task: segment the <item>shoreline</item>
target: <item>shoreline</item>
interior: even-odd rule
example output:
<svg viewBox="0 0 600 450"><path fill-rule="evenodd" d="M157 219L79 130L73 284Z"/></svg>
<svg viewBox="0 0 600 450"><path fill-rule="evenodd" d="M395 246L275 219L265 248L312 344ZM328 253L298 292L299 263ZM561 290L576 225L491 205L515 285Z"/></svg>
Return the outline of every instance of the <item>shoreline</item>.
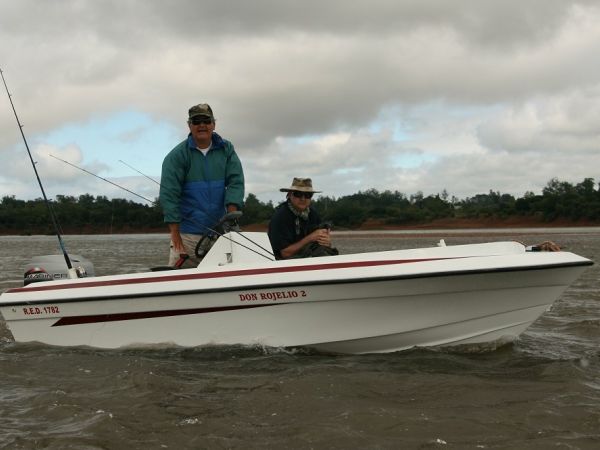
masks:
<svg viewBox="0 0 600 450"><path fill-rule="evenodd" d="M461 219L453 218L439 219L429 222L421 224L397 225L390 225L378 220L368 220L359 227L355 228L338 228L333 225L333 230L339 233L346 232L364 232L368 231L377 232L402 231L422 231L465 230L506 229L538 229L542 228L546 229L559 228L587 228L600 227L600 222L580 221L556 220L551 222L519 217L512 217L505 219ZM267 224L251 224L243 227L245 231L267 231Z"/></svg>
<svg viewBox="0 0 600 450"><path fill-rule="evenodd" d="M379 234L406 236L424 235L433 236L450 232L457 234L463 234L471 232L475 234L486 234L493 230L494 234L502 234L502 230L506 229L507 234L513 234L517 229L522 232L529 230L533 232L543 229L540 233L546 233L553 229L578 229L595 228L600 227L600 222L596 223L591 222L558 220L551 222L545 222L538 220L526 219L517 217L502 220L486 219L441 219L422 224L400 225L391 225L375 220L367 221L357 228L338 228L333 226L332 231L338 235L353 233L368 235ZM168 230L164 228L156 229L157 228L135 230L128 228L124 230L95 230L88 228L76 230L66 228L60 235L108 235L113 234L117 235L138 234L163 234L168 235ZM17 233L13 231L0 231L0 236L37 236L41 235L56 236L54 232L45 232ZM268 224L250 224L241 226L244 231L253 232L267 232Z"/></svg>

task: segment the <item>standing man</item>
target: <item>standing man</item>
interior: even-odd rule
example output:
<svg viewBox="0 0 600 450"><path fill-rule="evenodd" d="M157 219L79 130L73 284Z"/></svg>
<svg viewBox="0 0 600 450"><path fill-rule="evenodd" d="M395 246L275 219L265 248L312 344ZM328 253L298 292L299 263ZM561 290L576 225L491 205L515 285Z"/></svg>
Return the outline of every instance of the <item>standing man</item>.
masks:
<svg viewBox="0 0 600 450"><path fill-rule="evenodd" d="M199 240L210 231L225 213L241 209L244 197L244 177L241 163L232 144L215 132L215 119L211 107L207 104L199 104L189 108L187 121L190 132L187 138L168 153L163 162L161 178L160 199L165 221L168 225L171 237L169 266L175 267L183 254L188 254L187 266L196 266L200 262L195 256L195 247Z"/></svg>

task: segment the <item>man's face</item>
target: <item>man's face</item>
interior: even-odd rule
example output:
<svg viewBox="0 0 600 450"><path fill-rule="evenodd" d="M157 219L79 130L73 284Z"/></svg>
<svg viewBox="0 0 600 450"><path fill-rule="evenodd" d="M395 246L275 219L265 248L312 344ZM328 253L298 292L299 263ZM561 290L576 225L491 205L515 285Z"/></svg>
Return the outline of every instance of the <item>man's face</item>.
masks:
<svg viewBox="0 0 600 450"><path fill-rule="evenodd" d="M289 197L292 204L298 211L303 211L310 206L313 193L307 193L294 191L290 193Z"/></svg>
<svg viewBox="0 0 600 450"><path fill-rule="evenodd" d="M207 117L198 116L200 117L195 117L188 121L189 128L192 135L196 143L200 143L207 144L211 142L212 134L215 129L215 124L213 120Z"/></svg>

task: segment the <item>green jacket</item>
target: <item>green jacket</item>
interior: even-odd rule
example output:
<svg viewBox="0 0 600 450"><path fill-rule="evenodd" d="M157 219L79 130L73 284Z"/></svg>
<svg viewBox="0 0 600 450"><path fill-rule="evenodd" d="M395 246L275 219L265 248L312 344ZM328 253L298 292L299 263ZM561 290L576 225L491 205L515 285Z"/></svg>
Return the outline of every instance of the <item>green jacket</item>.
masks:
<svg viewBox="0 0 600 450"><path fill-rule="evenodd" d="M160 192L160 202L166 223L180 223L180 231L184 233L205 234L212 228L226 212L226 205L235 204L240 210L243 206L244 192L244 177L241 163L232 144L213 132L211 148L206 155L199 151L191 135L169 152L163 161Z"/></svg>

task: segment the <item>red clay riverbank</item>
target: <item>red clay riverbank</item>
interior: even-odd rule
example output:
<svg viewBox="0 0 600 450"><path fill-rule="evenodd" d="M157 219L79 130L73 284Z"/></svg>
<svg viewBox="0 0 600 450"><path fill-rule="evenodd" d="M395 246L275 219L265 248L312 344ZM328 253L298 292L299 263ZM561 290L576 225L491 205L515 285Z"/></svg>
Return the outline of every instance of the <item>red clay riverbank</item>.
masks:
<svg viewBox="0 0 600 450"><path fill-rule="evenodd" d="M335 231L383 231L406 230L437 230L462 229L511 228L551 228L574 227L596 227L600 226L600 222L558 220L547 222L531 218L515 217L504 219L469 219L449 218L436 220L422 224L398 225L390 225L378 220L368 220L359 227L351 229L341 229L334 226ZM264 224L253 224L242 227L246 231L266 231L268 225Z"/></svg>
<svg viewBox="0 0 600 450"><path fill-rule="evenodd" d="M413 230L418 233L419 230L466 230L470 229L477 230L509 228L558 228L581 227L600 227L600 222L558 220L547 222L526 217L512 217L505 219L469 219L447 218L421 224L399 225L390 225L378 220L368 220L359 227L351 229L339 228L334 225L334 230L339 232L348 231L380 231ZM168 233L167 228L153 228L135 229L129 228L118 230L95 229L91 227L73 229L65 226L62 234L88 235L97 234L147 234ZM244 231L267 231L268 224L251 224L242 226ZM55 234L49 230L43 232L33 230L26 234ZM23 234L14 231L0 231L0 235L12 235Z"/></svg>
<svg viewBox="0 0 600 450"><path fill-rule="evenodd" d="M565 227L587 227L600 226L600 222L559 220L548 222L526 217L511 217L506 219L473 219L451 218L439 219L424 224L401 226L387 225L375 220L366 222L358 229L363 230L404 230L427 229L474 229L497 228L542 228Z"/></svg>

